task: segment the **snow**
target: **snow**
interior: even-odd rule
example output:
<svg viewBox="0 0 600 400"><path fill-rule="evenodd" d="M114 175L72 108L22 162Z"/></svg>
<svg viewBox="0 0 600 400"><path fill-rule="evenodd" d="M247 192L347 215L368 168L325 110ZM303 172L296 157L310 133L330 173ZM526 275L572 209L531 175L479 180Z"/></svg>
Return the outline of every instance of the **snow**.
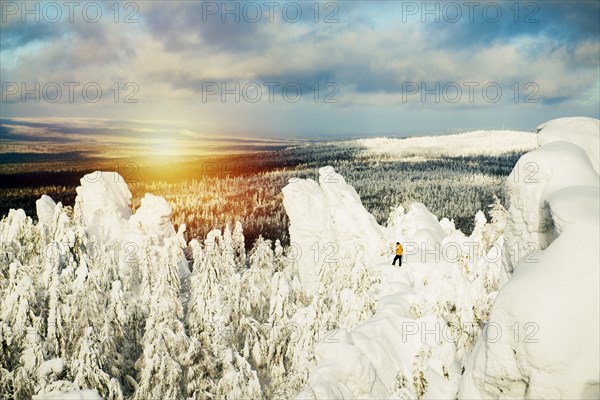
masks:
<svg viewBox="0 0 600 400"><path fill-rule="evenodd" d="M147 193L141 200L140 206L133 215L131 209L131 194L123 178L117 172L107 172L98 171L85 175L81 180L81 186L77 187L77 194L75 210L81 217L89 235L103 243L113 243L120 240L139 240L144 237L155 239L162 243L164 239L174 237L176 233L171 220L171 207L164 198ZM47 214L45 210L49 208L48 199L40 198L38 209L42 209L45 219Z"/></svg>
<svg viewBox="0 0 600 400"><path fill-rule="evenodd" d="M320 168L318 181L293 179L283 190L283 202L290 221L290 252L261 238L246 258L242 226L210 231L202 247L200 241L185 242L183 223L175 233L168 201L147 193L134 214L131 209L131 193L118 173L96 171L81 178L73 216L46 195L36 202L38 226L20 210L11 210L0 226L3 242L11 242L6 289L1 309L3 344L28 347L18 359L36 377L14 371L14 388L35 387L34 399L84 399L117 398L123 382L136 388L136 399L158 393L171 399L181 395L184 383L193 395L244 398L271 397L270 389L278 389L286 399L309 378L296 397L300 398L600 398L599 368L600 304L598 243L600 239L599 121L587 118L563 118L540 125L539 133L476 132L457 137L364 140L365 151L389 157L431 157L478 154L484 140L489 154L528 150L505 181L510 203L508 211L497 205L490 210L491 222L481 210L475 216L475 227L470 237L455 229L454 222L433 214L421 202L392 210L386 226L380 226L362 205L358 193L331 167ZM136 373L141 382L120 374L115 344L108 340L127 325L139 323L137 312L148 312ZM37 234L42 239L66 243L63 258L45 258L43 271L36 265L41 259L35 251L21 252ZM110 287L109 302L102 301L98 321L75 328L79 322L77 302L95 302ZM104 264L114 246L135 243L135 263L125 259L128 251L118 252L121 258ZM244 342L243 349L231 349L221 324L229 321ZM405 247L402 268L390 265L397 240ZM205 375L216 359L222 367L219 380L212 383ZM100 257L94 260L76 249L97 243ZM35 315L37 297L48 303L46 321ZM46 339L21 331L46 324ZM76 333L77 357L61 342ZM191 248L195 266L191 279L184 247ZM270 331L264 339L254 334L264 322ZM39 287L27 271L43 272ZM201 350L219 350L210 359ZM102 367L104 355L115 365ZM286 332L295 327L293 340Z"/></svg>
<svg viewBox="0 0 600 400"><path fill-rule="evenodd" d="M379 138L361 139L353 141L357 146L365 148L363 152L366 157L375 155L384 156L390 160L401 160L412 159L416 161L444 157L458 157L488 155L498 155L515 152L523 152L531 150L537 147L537 134L530 132L499 130L486 130L444 135L412 137L408 138Z"/></svg>
<svg viewBox="0 0 600 400"><path fill-rule="evenodd" d="M86 175L80 180L81 186L76 188L77 194L75 205L75 209L81 217L91 237L101 242L109 242L119 240L124 229L126 220L131 216L131 194L123 178L117 172L107 172L97 171Z"/></svg>
<svg viewBox="0 0 600 400"><path fill-rule="evenodd" d="M462 256L469 250L484 245L479 237L466 237L452 228L452 224L446 220L442 223L422 204L414 203L405 214L401 207L393 212L387 228L362 224L353 220L352 229L357 232L371 231L366 238L361 238L371 251L367 264L373 272L382 274L382 281L376 315L350 331L342 329L333 332L330 339L319 344L315 349L318 364L311 372L307 388L299 394L297 398L386 398L393 396L419 397L423 394L411 383L422 382L427 388L427 395L433 398L452 398L457 391L460 380L460 364L470 349L475 333L479 329L476 320L479 310L489 304L490 295L500 283L502 275L500 262L486 262L482 257L484 250L474 253L469 261L464 261ZM315 219L331 215L326 207L340 207L336 202L321 204L319 213L302 213L289 208L313 205L322 194L317 190L300 192L297 199L292 198L295 193L285 189L299 182L294 182L284 189L286 210L291 219L290 232L292 241L298 240L297 231L292 230L296 221L314 229L310 233L305 232L304 240L311 245L319 238L324 238L341 247L346 246L350 239L347 231L330 231L328 235L315 229L319 225ZM395 241L402 241L405 250L402 269L389 265ZM354 198L352 204L352 215L368 214L358 199ZM440 258L441 250L450 242L457 245L454 257L451 250L446 249L446 257ZM342 197L333 186L328 195L335 199ZM305 182L306 187L317 188L314 182ZM397 379L406 382L394 388ZM484 287L490 281L492 290ZM367 215L362 221L372 221ZM341 185L336 188L347 190Z"/></svg>
<svg viewBox="0 0 600 400"><path fill-rule="evenodd" d="M379 245L384 231L377 223L374 217L365 210L356 191L331 167L324 167L319 170L319 183L312 180L292 180L283 190L283 202L290 221L289 229L292 246L298 253L298 269L300 281L305 292L311 295L316 285L318 266L346 255L363 258L371 263L380 257L382 249Z"/></svg>
<svg viewBox="0 0 600 400"><path fill-rule="evenodd" d="M538 132L543 130L543 134L538 135L538 143L541 147L551 142L564 141L572 143L583 149L585 149L596 172L599 172L600 147L599 143L600 137L600 120L594 118L582 117L566 117L549 121L537 127Z"/></svg>
<svg viewBox="0 0 600 400"><path fill-rule="evenodd" d="M0 225L0 232L2 235L2 239L3 243L13 243L18 246L18 241L19 231L20 227L24 225L28 219L23 209L10 209L8 215Z"/></svg>
<svg viewBox="0 0 600 400"><path fill-rule="evenodd" d="M117 252L121 258L122 263L131 263L132 250L139 249L148 241L165 249L169 246L169 242L181 242L185 228L184 223L180 227L180 233L176 232L171 220L171 207L164 198L147 193L141 200L140 207L132 215L131 206L131 200L132 196L123 178L116 172L96 171L84 176L81 180L81 186L77 187L77 196L75 202L75 216L81 220L89 237L93 242L100 243L113 248L117 246L124 251ZM43 218L48 218L51 199L41 198L38 202L38 213L42 212ZM182 278L189 274L189 268L182 254L179 271ZM181 243L181 247L185 247L185 243Z"/></svg>
<svg viewBox="0 0 600 400"><path fill-rule="evenodd" d="M36 211L39 221L46 225L51 225L54 215L56 207L56 203L54 202L52 198L46 195L42 195L36 202Z"/></svg>
<svg viewBox="0 0 600 400"><path fill-rule="evenodd" d="M382 280L376 314L351 330L341 329L315 347L317 364L310 372L308 382L296 398L600 398L599 369L600 306L599 273L599 230L598 121L587 118L557 119L542 125L538 136L527 133L526 148L534 137L542 146L523 156L507 180L510 203L507 217L488 224L482 213L476 216L476 227L471 237L463 236L448 219L440 221L421 204L415 204L406 212L400 207L392 212L386 229L353 220L349 232L372 232L366 238L353 234L375 249L387 245L388 252L377 260L376 251L369 268L381 272ZM290 216L292 239L307 245L323 239L344 247L349 238L334 225L330 207L340 207L335 201L324 201L323 184L301 180L284 189L286 210ZM364 141L369 152L386 145L382 153L402 153L401 145L388 138L385 143ZM395 240L404 243L405 255L402 268L389 266ZM334 189L348 190L342 184L327 192L328 198L338 199L344 197ZM353 214L364 215L365 211L357 199L352 199ZM310 273L310 261L299 264ZM522 140L514 148L524 145Z"/></svg>
<svg viewBox="0 0 600 400"><path fill-rule="evenodd" d="M598 155L599 121L586 118L570 118L550 121L541 126L539 141L542 147L525 155L519 163L533 162L540 171L527 182L508 181L511 203L505 237L507 244L530 245L530 254L523 254L507 267L514 268L513 276L499 293L490 317L490 324L495 323L506 333L512 327L519 327L520 338L510 334L502 335L496 343L480 341L470 360L460 392L463 397L494 398L500 396L527 398L600 398L599 374L600 300L599 279L599 196Z"/></svg>
<svg viewBox="0 0 600 400"><path fill-rule="evenodd" d="M52 373L59 375L63 372L64 366L64 361L60 358L55 358L49 360L42 363L39 369L39 375L44 377Z"/></svg>
<svg viewBox="0 0 600 400"><path fill-rule="evenodd" d="M94 390L82 390L64 391L56 390L49 393L38 395L33 395L33 400L102 400L101 396Z"/></svg>
<svg viewBox="0 0 600 400"><path fill-rule="evenodd" d="M175 236L175 230L171 222L171 207L165 199L161 197L147 193L141 200L141 204L134 215L129 219L129 225L132 230L136 230L143 235L152 237L165 238Z"/></svg>

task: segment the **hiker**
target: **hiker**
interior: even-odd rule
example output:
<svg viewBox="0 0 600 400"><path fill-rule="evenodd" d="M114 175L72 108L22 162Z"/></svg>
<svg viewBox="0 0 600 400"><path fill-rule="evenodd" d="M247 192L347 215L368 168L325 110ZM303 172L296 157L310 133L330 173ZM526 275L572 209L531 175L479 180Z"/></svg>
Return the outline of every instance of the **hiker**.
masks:
<svg viewBox="0 0 600 400"><path fill-rule="evenodd" d="M399 262L399 266L401 267L402 263L402 255L403 249L401 244L399 243L401 242L396 242L396 254L394 259L392 265L395 265L396 260L400 261Z"/></svg>

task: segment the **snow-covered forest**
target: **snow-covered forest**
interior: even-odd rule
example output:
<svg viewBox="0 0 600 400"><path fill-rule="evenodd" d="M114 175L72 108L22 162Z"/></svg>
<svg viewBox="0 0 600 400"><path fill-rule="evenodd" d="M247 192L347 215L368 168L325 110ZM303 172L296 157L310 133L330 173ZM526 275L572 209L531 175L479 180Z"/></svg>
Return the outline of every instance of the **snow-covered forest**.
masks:
<svg viewBox="0 0 600 400"><path fill-rule="evenodd" d="M2 249L0 256L0 392L3 399L99 398L112 399L403 398L598 397L598 263L598 119L559 119L542 126L539 134L482 133L446 139L461 146L450 150L441 139L429 146L391 138L287 148L284 158L299 153L297 166L243 176L188 183L128 183L116 172L95 172L82 176L72 208L43 195L35 202L36 216L12 209L1 221ZM406 249L402 268L390 265L396 240ZM265 219L249 222L255 215L249 204ZM215 199L210 196L227 191L232 195ZM235 199L250 197L241 207ZM195 230L186 234L188 220Z"/></svg>
<svg viewBox="0 0 600 400"><path fill-rule="evenodd" d="M382 224L386 223L391 209L400 205L406 208L414 202L424 203L434 214L451 218L462 232L470 233L474 226L473 217L478 210L485 210L498 197L503 205L506 198L503 183L522 154L536 146L536 134L529 132L495 131L479 131L461 134L400 139L366 139L332 142L318 142L271 152L236 154L226 158L202 160L176 169L171 165L151 167L138 160L111 161L99 165L108 168L118 166L132 193L132 207L136 209L145 193L152 193L166 199L172 207L171 219L175 225L186 224L185 239L204 239L213 228L223 230L228 222L232 227L237 220L243 224L247 251L259 236L289 245L288 220L283 204L282 190L290 179L318 179L320 166L331 165L356 189L366 209ZM66 206L74 206L79 179L86 173L92 172L84 162L76 171L54 171L63 167L52 164L46 167L49 172L40 174L40 178L32 179L33 173L4 175L0 210L22 208L35 219L35 202L44 193ZM164 170L175 171L165 175Z"/></svg>

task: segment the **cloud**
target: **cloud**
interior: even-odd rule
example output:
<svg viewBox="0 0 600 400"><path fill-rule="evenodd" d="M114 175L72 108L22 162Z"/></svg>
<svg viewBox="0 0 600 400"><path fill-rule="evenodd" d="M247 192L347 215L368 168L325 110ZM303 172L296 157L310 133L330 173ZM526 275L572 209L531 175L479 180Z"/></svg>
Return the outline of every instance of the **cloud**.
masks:
<svg viewBox="0 0 600 400"><path fill-rule="evenodd" d="M424 2L320 2L316 16L313 2L301 2L302 18L291 23L281 11L288 3L279 3L271 22L262 3L262 18L254 23L242 15L238 23L231 14L222 22L222 9L213 14L213 6L243 9L249 2L182 2L168 3L140 2L134 24L114 23L111 14L98 23L21 24L14 21L1 25L2 82L99 82L105 90L105 99L97 104L87 104L80 100L72 104L22 103L13 99L3 105L2 117L84 117L128 121L160 118L180 121L180 128L196 132L241 133L267 133L343 131L353 130L359 125L371 133L391 131L401 118L397 111L417 113L425 118L440 114L439 124L453 124L452 112L471 118L470 108L494 119L515 108L528 109L514 102L515 83L520 101L524 98L523 86L532 82L538 86L536 115L554 117L559 105L598 117L598 71L600 55L598 2L557 3L547 2L481 2L471 22L463 2L457 2L463 14L457 23L446 22L448 15L423 15L423 10L407 15L407 6L423 7ZM219 96L210 105L201 101L205 82L224 82L230 87L236 83L258 82L299 83L305 94L300 104L291 105L280 101L273 104L221 104ZM440 85L497 82L504 90L503 101L493 108L479 97L477 102L440 102L403 101L408 82L433 86L438 81ZM114 83L136 82L139 86L138 105L126 105L109 101L112 94L108 88ZM313 101L311 89L317 82L321 88L329 82L337 84L339 104L335 107ZM77 127L61 126L60 131L92 136L107 132L119 132L114 123L110 126ZM490 4L500 5L503 15L496 23L482 17L481 10ZM141 128L124 124L124 137L136 137ZM348 111L370 123L365 126L346 116ZM291 120L303 122L292 129L285 124ZM439 1L439 5L440 13L449 3ZM324 23L328 15L339 22ZM335 121L323 123L325 113Z"/></svg>

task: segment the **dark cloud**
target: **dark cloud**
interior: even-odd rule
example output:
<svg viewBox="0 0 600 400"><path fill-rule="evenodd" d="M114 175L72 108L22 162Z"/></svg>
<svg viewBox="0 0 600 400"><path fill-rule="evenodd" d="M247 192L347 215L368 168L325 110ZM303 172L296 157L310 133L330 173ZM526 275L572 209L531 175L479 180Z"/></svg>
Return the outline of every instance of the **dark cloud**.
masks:
<svg viewBox="0 0 600 400"><path fill-rule="evenodd" d="M543 104L548 105L553 105L551 106L563 104L571 99L569 96L548 96L541 99L541 100Z"/></svg>
<svg viewBox="0 0 600 400"><path fill-rule="evenodd" d="M33 42L39 42L55 40L64 34L64 30L54 24L41 22L37 24L31 23L27 24L19 22L12 23L0 23L0 50L8 50L17 48Z"/></svg>
<svg viewBox="0 0 600 400"><path fill-rule="evenodd" d="M432 43L440 46L458 49L486 47L495 42L507 42L515 38L524 36L539 37L544 36L552 38L563 46L571 48L579 42L587 40L598 41L600 33L600 1L581 1L563 2L551 1L489 2L494 5L483 12L486 2L475 2L479 5L473 9L473 20L469 21L468 7L461 7L464 15L455 23L450 23L444 20L444 14L451 20L454 16L440 11L441 18L439 23L426 22ZM496 17L496 9L501 10L501 16ZM426 16L427 21L433 21L433 16Z"/></svg>

